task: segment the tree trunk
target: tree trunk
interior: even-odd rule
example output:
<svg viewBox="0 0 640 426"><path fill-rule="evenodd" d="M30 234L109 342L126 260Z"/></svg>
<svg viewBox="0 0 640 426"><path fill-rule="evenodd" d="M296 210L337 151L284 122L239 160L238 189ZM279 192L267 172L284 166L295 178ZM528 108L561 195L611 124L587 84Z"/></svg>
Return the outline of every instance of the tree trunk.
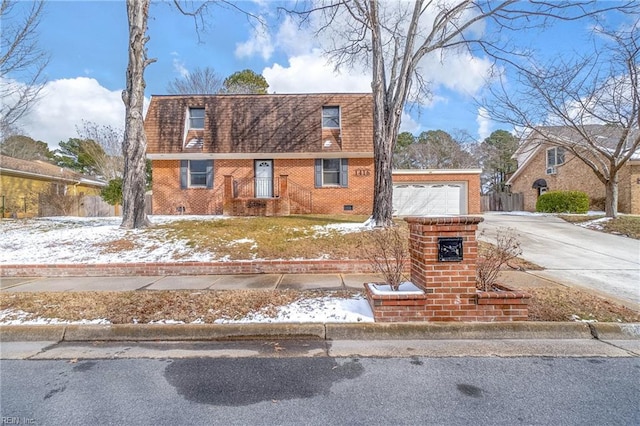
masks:
<svg viewBox="0 0 640 426"><path fill-rule="evenodd" d="M618 176L617 172L613 172L609 180L605 184L606 191L605 206L605 213L606 217L616 218L618 215Z"/></svg>
<svg viewBox="0 0 640 426"><path fill-rule="evenodd" d="M393 142L392 135L388 134L387 117L389 116L384 64L384 59L382 53L382 45L377 10L377 1L370 1L372 29L371 29L373 50L372 54L373 60L373 76L372 87L374 108L374 187L372 219L376 226L385 227L392 225L392 215L393 211L392 200L393 193L392 180L392 164Z"/></svg>
<svg viewBox="0 0 640 426"><path fill-rule="evenodd" d="M148 40L146 36L149 4L151 0L127 0L127 12L129 24L129 59L126 77L126 89L122 95L126 111L125 132L123 145L124 167L122 203L123 220L120 227L127 228L143 228L150 224L145 212L145 201L146 177L145 168L146 138L143 125L143 108L145 84L144 79L144 69L154 60L147 60L145 45Z"/></svg>

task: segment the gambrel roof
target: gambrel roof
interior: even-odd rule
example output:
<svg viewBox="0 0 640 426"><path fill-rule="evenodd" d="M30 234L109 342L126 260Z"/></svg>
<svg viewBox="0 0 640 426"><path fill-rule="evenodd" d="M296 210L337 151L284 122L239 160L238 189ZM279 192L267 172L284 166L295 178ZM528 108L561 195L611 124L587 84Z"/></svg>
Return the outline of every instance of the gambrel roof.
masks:
<svg viewBox="0 0 640 426"><path fill-rule="evenodd" d="M214 154L267 153L321 153L327 151L373 153L373 103L372 94L270 94L266 95L179 95L153 96L145 119L145 129L148 145L147 152L151 157L155 154L209 153ZM341 129L330 129L322 128L322 106L340 106ZM199 130L188 129L189 108L205 108L204 129Z"/></svg>

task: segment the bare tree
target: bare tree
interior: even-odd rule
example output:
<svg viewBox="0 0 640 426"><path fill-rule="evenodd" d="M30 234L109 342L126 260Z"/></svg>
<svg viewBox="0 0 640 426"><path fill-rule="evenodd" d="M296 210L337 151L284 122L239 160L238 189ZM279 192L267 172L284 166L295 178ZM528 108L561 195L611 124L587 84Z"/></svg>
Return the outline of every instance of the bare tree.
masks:
<svg viewBox="0 0 640 426"><path fill-rule="evenodd" d="M122 151L124 159L124 170L122 190L123 220L120 227L127 228L143 228L150 224L145 209L146 167L145 156L147 144L143 123L143 109L145 82L144 77L144 70L156 59L148 59L146 45L149 39L147 32L150 0L126 0L129 31L128 54L129 58L126 75L126 88L121 95L125 104L125 130ZM184 15L193 17L198 32L201 28L202 17L210 4L219 4L232 8L257 19L254 15L249 14L230 1L222 0L209 0L194 6L191 2L174 0L173 4ZM186 3L193 7L197 6L194 10L188 9Z"/></svg>
<svg viewBox="0 0 640 426"><path fill-rule="evenodd" d="M522 90L507 92L503 87L494 90L495 102L487 105L493 118L528 130L527 149L535 149L540 144L562 147L587 165L605 186L605 212L608 217L617 217L619 172L632 156L640 152L640 93L638 85L640 69L640 20L636 20L632 26L615 32L596 27L594 36L608 41L602 45L594 44L593 54L572 62L560 57L546 67L531 65L518 67Z"/></svg>
<svg viewBox="0 0 640 426"><path fill-rule="evenodd" d="M507 57L516 51L504 44L505 37L498 39L500 31L495 31L495 40L479 31L479 26L491 24L502 30L521 30L544 23L548 19L575 19L605 10L635 7L634 2L597 4L593 1L519 2L514 0L488 1L415 0L412 5L406 2L383 2L376 0L326 0L305 11L296 13L309 21L313 13L320 13L320 32L328 32L332 37L327 52L337 67L359 63L372 67L372 87L374 102L374 159L375 165L373 219L378 226L390 226L392 222L392 159L403 109L409 96L427 95L429 82L422 79L419 63L426 58L433 59L433 53L445 54L456 49L467 49L473 46L495 57Z"/></svg>
<svg viewBox="0 0 640 426"><path fill-rule="evenodd" d="M123 177L124 167L124 159L122 155L123 131L108 125L98 125L97 123L83 120L82 126L76 128L78 135L81 139L94 141L96 144L87 144L85 153L93 158L93 164L97 175L109 181L110 180Z"/></svg>
<svg viewBox="0 0 640 426"><path fill-rule="evenodd" d="M28 7L23 1L22 7L17 7L18 1L10 0L2 0L0 7L0 20L2 24L0 54L0 97L2 101L0 105L0 134L5 134L8 128L24 115L36 102L46 81L43 74L49 60L47 53L40 49L38 45L37 30L43 13L44 1L38 0L31 2Z"/></svg>
<svg viewBox="0 0 640 426"><path fill-rule="evenodd" d="M201 68L198 67L184 77L177 77L167 85L167 91L171 94L215 94L220 92L223 87L223 79L216 73L214 69L209 67Z"/></svg>

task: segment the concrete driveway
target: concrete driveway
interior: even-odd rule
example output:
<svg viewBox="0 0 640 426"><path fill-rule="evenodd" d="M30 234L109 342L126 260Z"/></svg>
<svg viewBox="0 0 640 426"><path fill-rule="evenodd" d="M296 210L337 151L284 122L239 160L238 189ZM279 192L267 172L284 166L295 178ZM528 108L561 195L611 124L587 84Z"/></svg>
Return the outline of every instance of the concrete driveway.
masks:
<svg viewBox="0 0 640 426"><path fill-rule="evenodd" d="M522 250L522 257L545 268L543 271L528 271L533 275L569 285L581 286L606 295L638 310L640 309L640 241L634 239L608 234L574 225L553 216L527 215L491 212L483 214L484 220L478 228L485 233L479 238L489 241L495 240L497 228L514 228L518 235Z"/></svg>

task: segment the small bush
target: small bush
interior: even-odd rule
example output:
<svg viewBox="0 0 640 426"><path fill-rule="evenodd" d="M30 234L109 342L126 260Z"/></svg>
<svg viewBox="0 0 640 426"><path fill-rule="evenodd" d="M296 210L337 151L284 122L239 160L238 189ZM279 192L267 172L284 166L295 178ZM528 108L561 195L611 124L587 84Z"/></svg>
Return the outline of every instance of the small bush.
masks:
<svg viewBox="0 0 640 426"><path fill-rule="evenodd" d="M392 290L397 291L401 283L407 279L404 273L404 265L409 257L408 244L408 229L397 226L393 226L386 228L376 228L364 234L359 245L359 249L364 253L365 257L374 268L376 272L380 273Z"/></svg>
<svg viewBox="0 0 640 426"><path fill-rule="evenodd" d="M491 291L496 282L499 273L503 266L513 259L517 258L522 252L518 238L514 229L510 228L498 228L496 236L496 245L493 244L480 246L476 272L477 273L476 282L476 287L482 291Z"/></svg>
<svg viewBox="0 0 640 426"><path fill-rule="evenodd" d="M536 204L536 211L550 213L573 213L582 214L587 213L589 206L589 199L586 193L579 191L552 191L544 194L539 197Z"/></svg>
<svg viewBox="0 0 640 426"><path fill-rule="evenodd" d="M109 181L107 186L103 187L101 191L101 195L102 199L110 205L122 204L122 192L123 178L117 178Z"/></svg>

